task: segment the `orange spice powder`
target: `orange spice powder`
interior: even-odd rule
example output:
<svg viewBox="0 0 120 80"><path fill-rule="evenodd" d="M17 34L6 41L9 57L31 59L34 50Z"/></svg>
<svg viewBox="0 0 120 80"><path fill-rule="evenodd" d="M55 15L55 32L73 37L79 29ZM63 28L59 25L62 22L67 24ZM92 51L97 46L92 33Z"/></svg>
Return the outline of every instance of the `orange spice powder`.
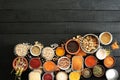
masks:
<svg viewBox="0 0 120 80"><path fill-rule="evenodd" d="M51 61L46 61L43 65L44 70L50 72L50 71L54 71L56 67L55 63Z"/></svg>
<svg viewBox="0 0 120 80"><path fill-rule="evenodd" d="M85 60L85 62L86 66L92 68L90 67L94 67L97 63L97 59L93 56L88 56Z"/></svg>

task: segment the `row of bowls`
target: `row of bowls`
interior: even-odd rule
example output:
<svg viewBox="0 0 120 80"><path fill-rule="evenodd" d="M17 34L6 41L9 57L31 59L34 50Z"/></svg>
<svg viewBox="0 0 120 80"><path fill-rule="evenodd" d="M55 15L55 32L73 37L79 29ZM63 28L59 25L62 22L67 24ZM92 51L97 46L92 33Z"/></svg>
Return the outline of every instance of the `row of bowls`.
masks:
<svg viewBox="0 0 120 80"><path fill-rule="evenodd" d="M85 53L91 54L96 52L100 47L100 43L104 45L108 45L112 42L113 38L112 34L109 32L102 32L99 36L99 38L97 35L93 34L87 34L84 36L83 36L81 41L80 42L80 43L77 41L73 39L68 40L65 45L65 47L66 51L70 54L75 54L79 52L80 51L80 47ZM75 52L70 52L67 47L69 43L73 42L73 41L77 43L78 46L80 46L78 50Z"/></svg>

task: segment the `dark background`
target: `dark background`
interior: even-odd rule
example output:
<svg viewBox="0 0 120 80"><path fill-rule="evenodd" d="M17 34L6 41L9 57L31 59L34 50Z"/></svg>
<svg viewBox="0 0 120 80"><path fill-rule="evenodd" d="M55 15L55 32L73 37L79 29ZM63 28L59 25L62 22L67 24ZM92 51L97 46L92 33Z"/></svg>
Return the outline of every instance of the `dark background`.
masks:
<svg viewBox="0 0 120 80"><path fill-rule="evenodd" d="M53 43L58 43L66 40L78 34L82 34L83 35L87 33L93 33L98 34L104 31L109 31L113 34L114 38L114 40L116 40L120 41L120 0L0 0L0 59L1 57L0 66L0 76L2 80L13 80L13 78L10 72L12 69L12 61L15 57L13 52L14 48L14 47L17 43L28 42L33 43L37 40L41 42L47 46ZM119 50L111 52L113 56L114 55L116 59L116 63L114 67L115 68L120 72L120 50ZM90 80L106 80L105 76L101 78L93 78ZM22 80L27 80L27 73L24 73L24 79Z"/></svg>

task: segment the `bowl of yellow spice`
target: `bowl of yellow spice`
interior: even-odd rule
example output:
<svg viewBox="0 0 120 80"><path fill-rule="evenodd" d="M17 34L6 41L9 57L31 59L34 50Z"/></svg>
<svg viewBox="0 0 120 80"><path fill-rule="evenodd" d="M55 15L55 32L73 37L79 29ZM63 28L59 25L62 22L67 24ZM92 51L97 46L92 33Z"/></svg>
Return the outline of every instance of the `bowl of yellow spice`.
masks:
<svg viewBox="0 0 120 80"><path fill-rule="evenodd" d="M74 71L70 73L69 76L69 80L80 80L81 73L77 71Z"/></svg>
<svg viewBox="0 0 120 80"><path fill-rule="evenodd" d="M113 38L112 34L109 32L102 32L99 37L101 44L106 45L108 45L112 42Z"/></svg>
<svg viewBox="0 0 120 80"><path fill-rule="evenodd" d="M64 47L57 47L55 51L56 55L59 57L63 56L65 53L65 51Z"/></svg>
<svg viewBox="0 0 120 80"><path fill-rule="evenodd" d="M38 42L34 42L36 43L32 46L31 45L30 52L33 56L39 56L43 47L44 46L40 43Z"/></svg>

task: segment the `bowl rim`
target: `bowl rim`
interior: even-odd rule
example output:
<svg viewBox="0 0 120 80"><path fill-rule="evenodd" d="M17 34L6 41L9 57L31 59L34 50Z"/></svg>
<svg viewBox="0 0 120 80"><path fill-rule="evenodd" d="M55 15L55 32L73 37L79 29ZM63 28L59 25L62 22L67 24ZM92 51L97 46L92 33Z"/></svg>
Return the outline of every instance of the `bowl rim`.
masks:
<svg viewBox="0 0 120 80"><path fill-rule="evenodd" d="M100 33L99 38L101 44L104 45L108 45L112 42L113 38L113 35L109 32L105 31L107 32L104 32ZM110 41L106 44L102 42L101 37L103 34L106 34L104 33L108 33L111 37Z"/></svg>
<svg viewBox="0 0 120 80"><path fill-rule="evenodd" d="M78 53L80 50L80 44L78 43L79 42L74 39L70 39L66 41L65 45L65 49L67 52L68 53L73 55ZM70 41L75 41L78 45L78 50L77 51L73 53L68 50L67 46L69 42L72 42Z"/></svg>
<svg viewBox="0 0 120 80"><path fill-rule="evenodd" d="M96 52L100 47L100 41L97 35L93 34L89 33L91 34L85 34L82 39L80 43L80 46L83 51L88 54L92 54ZM85 50L82 46L82 43L83 39L87 36L94 36L97 40L98 42L98 46L94 51L90 52Z"/></svg>

